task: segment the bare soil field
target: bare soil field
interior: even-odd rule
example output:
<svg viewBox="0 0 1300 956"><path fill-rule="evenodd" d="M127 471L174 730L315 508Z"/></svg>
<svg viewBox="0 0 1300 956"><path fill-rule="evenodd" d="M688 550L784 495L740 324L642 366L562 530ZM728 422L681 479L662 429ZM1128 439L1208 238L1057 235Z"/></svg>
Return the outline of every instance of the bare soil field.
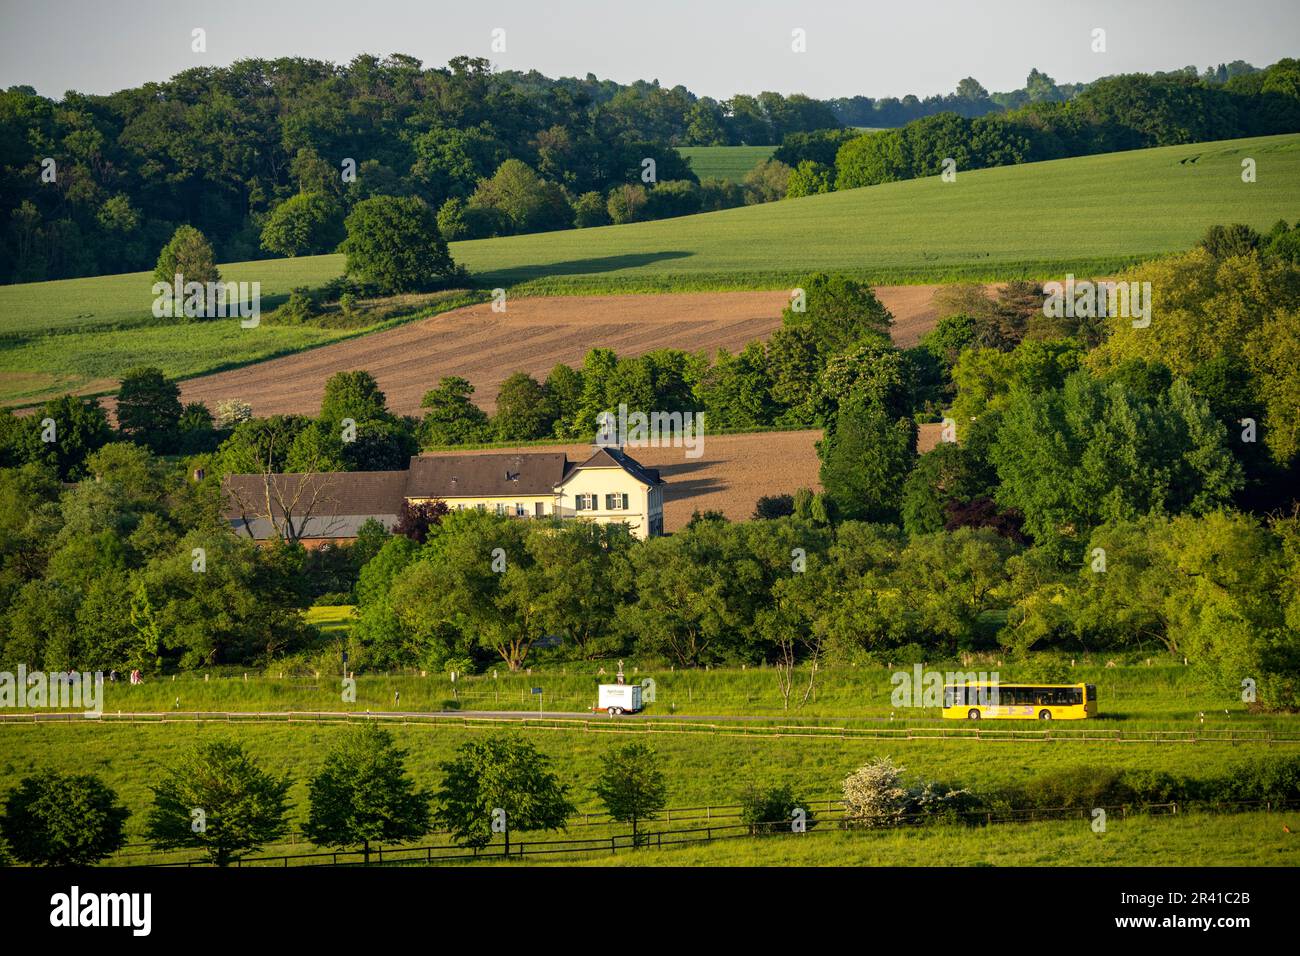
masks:
<svg viewBox="0 0 1300 956"><path fill-rule="evenodd" d="M720 511L733 521L751 519L756 501L764 495L791 494L802 486L820 490L818 479L819 463L814 444L822 437L819 429L795 431L709 436L706 429L701 457L689 460L682 448L627 447L627 453L647 467L658 469L665 482L665 531L672 532L684 527L695 511ZM494 449L490 453L503 455L526 452L564 452L572 462L585 460L593 450L591 445L579 443ZM940 424L922 425L917 450L927 451L939 441ZM437 454L479 454L483 451L446 451Z"/></svg>
<svg viewBox="0 0 1300 956"><path fill-rule="evenodd" d="M589 349L603 346L627 357L666 347L695 351L738 350L754 338L764 338L780 326L780 314L789 297L785 291L525 298L507 302L507 312L493 312L489 304L474 305L382 332L182 382L183 402L203 401L212 409L225 398L249 401L256 416L318 412L326 378L338 371L368 370L386 393L392 411L418 415L421 398L444 376L463 376L475 386L475 402L492 412L500 382L519 370L541 379L558 363L578 366ZM937 320L931 300L937 285L877 287L877 295L895 316L893 337L902 348L914 345Z"/></svg>

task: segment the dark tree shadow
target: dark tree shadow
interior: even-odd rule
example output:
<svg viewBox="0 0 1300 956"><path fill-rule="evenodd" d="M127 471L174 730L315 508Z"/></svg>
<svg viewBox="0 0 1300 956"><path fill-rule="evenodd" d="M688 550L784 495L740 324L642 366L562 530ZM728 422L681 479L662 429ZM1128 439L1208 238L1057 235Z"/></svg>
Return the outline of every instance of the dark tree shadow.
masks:
<svg viewBox="0 0 1300 956"><path fill-rule="evenodd" d="M513 282L566 275L575 275L610 272L640 267L661 261L691 257L694 253L680 250L620 255L573 260L529 266L513 267L496 271L487 270L477 275L477 279L508 278Z"/></svg>

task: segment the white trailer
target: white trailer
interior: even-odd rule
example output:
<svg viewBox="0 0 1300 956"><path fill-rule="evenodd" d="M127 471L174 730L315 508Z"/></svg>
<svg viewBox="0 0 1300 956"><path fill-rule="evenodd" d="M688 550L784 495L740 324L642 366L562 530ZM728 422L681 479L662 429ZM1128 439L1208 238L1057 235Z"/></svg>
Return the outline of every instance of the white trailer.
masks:
<svg viewBox="0 0 1300 956"><path fill-rule="evenodd" d="M642 709L642 687L638 684L600 684L598 690L598 710L604 710L612 716L628 713L636 713Z"/></svg>

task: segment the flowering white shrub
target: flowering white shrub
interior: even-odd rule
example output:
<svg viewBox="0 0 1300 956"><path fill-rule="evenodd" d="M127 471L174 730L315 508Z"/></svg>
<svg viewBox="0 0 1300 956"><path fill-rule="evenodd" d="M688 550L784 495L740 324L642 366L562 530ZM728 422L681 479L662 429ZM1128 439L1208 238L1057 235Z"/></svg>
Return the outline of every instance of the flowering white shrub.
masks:
<svg viewBox="0 0 1300 956"><path fill-rule="evenodd" d="M252 416L252 408L250 403L236 399L223 400L217 404L214 426L218 429L232 428L242 422L249 420Z"/></svg>
<svg viewBox="0 0 1300 956"><path fill-rule="evenodd" d="M843 798L846 822L851 826L870 828L893 826L900 822L907 810L910 797L909 791L902 785L903 769L894 764L890 758L882 757L862 766L843 781Z"/></svg>

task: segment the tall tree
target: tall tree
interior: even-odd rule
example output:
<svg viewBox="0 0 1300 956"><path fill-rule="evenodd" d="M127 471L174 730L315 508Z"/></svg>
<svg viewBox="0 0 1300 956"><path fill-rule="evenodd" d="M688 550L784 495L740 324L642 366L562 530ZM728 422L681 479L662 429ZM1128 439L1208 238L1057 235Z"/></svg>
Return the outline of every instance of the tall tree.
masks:
<svg viewBox="0 0 1300 956"><path fill-rule="evenodd" d="M634 848L643 845L644 838L639 830L640 823L656 819L666 804L667 788L665 779L654 750L644 743L632 743L609 751L603 756L600 776L593 789L613 821L630 824Z"/></svg>
<svg viewBox="0 0 1300 956"><path fill-rule="evenodd" d="M147 817L147 836L157 849L200 849L217 866L225 867L243 855L287 833L287 795L291 780L268 773L237 742L215 741L194 747L151 788L155 801Z"/></svg>
<svg viewBox="0 0 1300 956"><path fill-rule="evenodd" d="M434 211L417 197L376 196L361 201L354 206L345 223L347 235L342 247L346 255L346 272L357 281L383 294L407 293L444 287L457 272L444 240L439 232Z"/></svg>
<svg viewBox="0 0 1300 956"><path fill-rule="evenodd" d="M456 841L479 850L488 845L496 832L502 833L505 856L510 854L510 836L513 831L565 830L568 817L576 810L567 797L568 790L549 769L550 760L521 736L504 734L462 744L452 759L440 764L444 777L442 786L436 795L435 822L450 831Z"/></svg>
<svg viewBox="0 0 1300 956"><path fill-rule="evenodd" d="M13 854L20 861L37 866L87 866L95 864L123 847L126 843L125 824L130 812L119 803L116 793L95 776L63 774L48 770L25 778L7 795L4 811L0 818L0 831Z"/></svg>
<svg viewBox="0 0 1300 956"><path fill-rule="evenodd" d="M303 832L315 845L337 847L362 846L364 862L369 863L372 843L397 843L418 839L429 830L431 794L418 789L404 767L406 751L396 747L392 734L372 723L348 731L340 742L326 755L323 767L309 782L310 811Z"/></svg>
<svg viewBox="0 0 1300 956"><path fill-rule="evenodd" d="M156 452L165 452L173 449L178 439L178 427L182 413L179 387L164 376L161 370L155 367L140 367L128 371L121 380L117 397L116 412L119 430L127 437L145 445Z"/></svg>

